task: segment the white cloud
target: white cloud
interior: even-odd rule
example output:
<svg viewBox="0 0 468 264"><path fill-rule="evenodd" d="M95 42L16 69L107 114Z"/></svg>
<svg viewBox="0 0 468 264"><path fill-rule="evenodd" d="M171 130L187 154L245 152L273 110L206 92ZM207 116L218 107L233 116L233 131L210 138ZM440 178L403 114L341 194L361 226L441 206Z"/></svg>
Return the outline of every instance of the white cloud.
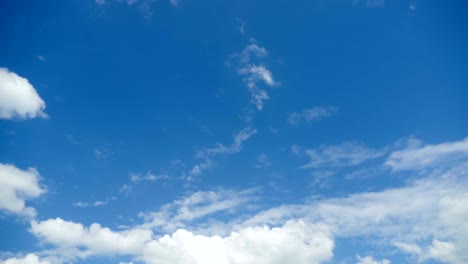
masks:
<svg viewBox="0 0 468 264"><path fill-rule="evenodd" d="M241 207L246 207L248 203L255 200L254 194L256 193L256 189L250 189L241 191L237 191L224 189L220 189L215 191L201 191L197 192L168 204L163 205L159 211L147 213L140 213L139 216L145 219L145 223L138 228L159 228L167 232L172 232L179 228L183 228L187 227L187 224L195 220L205 218L216 213L227 212L234 212Z"/></svg>
<svg viewBox="0 0 468 264"><path fill-rule="evenodd" d="M418 181L406 187L390 189L378 192L359 193L343 198L321 200L307 205L283 206L262 212L237 226L264 224L262 223L276 224L291 218L302 218L307 223L321 223L330 227L335 237L348 238L353 237L375 239L381 244L392 245L399 249L416 257L419 261L438 260L444 263L457 264L467 263L468 255L468 184L466 179L468 164L463 164L458 167L445 172L434 178L430 176L423 180Z"/></svg>
<svg viewBox="0 0 468 264"><path fill-rule="evenodd" d="M46 191L39 186L39 174L35 168L29 168L26 170L22 170L12 165L0 163L0 210L4 210L11 213L30 217L34 217L36 213L35 209L24 205L26 200L37 198Z"/></svg>
<svg viewBox="0 0 468 264"><path fill-rule="evenodd" d="M241 34L244 35L246 30L245 29L245 22L239 18L236 19L238 23L238 29Z"/></svg>
<svg viewBox="0 0 468 264"><path fill-rule="evenodd" d="M43 261L40 260L38 256L32 253L31 254L27 254L24 258L10 258L3 261L0 260L0 264L50 264L50 262L45 260Z"/></svg>
<svg viewBox="0 0 468 264"><path fill-rule="evenodd" d="M96 160L106 159L106 158L110 157L113 153L110 152L106 149L102 147L99 147L94 149L94 153Z"/></svg>
<svg viewBox="0 0 468 264"><path fill-rule="evenodd" d="M285 205L260 212L246 218L250 211L242 211L254 203L251 199L257 195L255 190L237 192L226 190L211 192L198 192L163 206L160 211L141 215L147 223L124 231L117 232L94 224L87 228L78 223L64 221L59 218L32 224L31 232L46 242L61 248L84 248L89 254L128 255L149 263L322 263L333 258L334 238L364 238L369 241L376 240L381 245L391 246L411 255L419 262L435 260L450 264L464 264L468 256L468 164L462 163L454 167L436 174L426 174L425 178L402 187L373 192L359 193L340 198L313 200L298 205ZM376 260L370 257L357 258L360 264L387 264L386 260ZM217 224L213 217L229 219L226 215L237 216L223 224ZM152 236L152 229L157 229L161 236Z"/></svg>
<svg viewBox="0 0 468 264"><path fill-rule="evenodd" d="M366 0L365 2L365 6L368 7L372 8L375 7L380 7L384 6L385 2L384 0ZM352 3L355 6L359 5L361 2L361 0L353 0Z"/></svg>
<svg viewBox="0 0 468 264"><path fill-rule="evenodd" d="M213 166L214 162L210 158L220 155L225 155L238 153L242 150L244 142L257 133L257 130L249 127L243 129L236 134L233 139L233 143L228 146L222 145L224 144L217 143L215 147L201 150L197 151L196 156L197 158L202 159L202 161L193 166L189 174L189 179L194 176L197 176L203 173L203 171Z"/></svg>
<svg viewBox="0 0 468 264"><path fill-rule="evenodd" d="M262 81L266 83L267 85L272 86L276 84L273 78L272 74L268 69L263 66L251 65L249 65L245 67L240 69L239 72L242 75L246 75L247 77L247 81L249 88L255 87L258 81Z"/></svg>
<svg viewBox="0 0 468 264"><path fill-rule="evenodd" d="M295 144L291 146L291 152L296 155L298 155L300 153L301 149L301 147L299 145Z"/></svg>
<svg viewBox="0 0 468 264"><path fill-rule="evenodd" d="M271 162L268 157L265 153L262 153L257 156L256 164L256 168L269 168L267 167L271 166Z"/></svg>
<svg viewBox="0 0 468 264"><path fill-rule="evenodd" d="M137 183L145 181L154 181L167 179L169 178L168 175L164 174L162 174L156 175L149 171L145 174L135 173L130 173L130 181L133 183Z"/></svg>
<svg viewBox="0 0 468 264"><path fill-rule="evenodd" d="M189 174L189 178L188 176L187 180L192 180L193 178L193 176L197 176L200 175L206 170L213 166L214 164L209 158L205 158L205 160L193 166Z"/></svg>
<svg viewBox="0 0 468 264"><path fill-rule="evenodd" d="M274 228L264 227L249 227L233 233L226 237L197 235L185 230L179 230L172 234L164 236L147 244L144 250L143 258L147 264L211 264L260 263L271 264L278 263L317 264L330 259L333 255L332 251L334 244L327 229L321 226L310 226L301 221L290 221L283 226Z"/></svg>
<svg viewBox="0 0 468 264"><path fill-rule="evenodd" d="M373 257L369 256L367 256L363 258L359 256L357 257L358 261L357 264L390 264L391 262L391 261L384 259L379 261L374 259Z"/></svg>
<svg viewBox="0 0 468 264"><path fill-rule="evenodd" d="M154 174L150 171L149 171L144 174L138 173L129 172L130 182L121 186L120 191L120 192L127 193L131 192L131 191L134 187L142 182L152 182L162 180L166 180L170 179L168 175L166 174L157 174L159 175Z"/></svg>
<svg viewBox="0 0 468 264"><path fill-rule="evenodd" d="M291 126L295 126L304 121L305 122L319 121L319 120L323 119L332 115L337 111L337 107L327 106L328 107L321 106L317 106L312 108L302 110L301 112L295 112L289 115L288 122Z"/></svg>
<svg viewBox="0 0 468 264"><path fill-rule="evenodd" d="M422 252L422 250L418 245L405 243L401 242L394 242L393 245L398 248L404 252L408 254L415 255L420 255Z"/></svg>
<svg viewBox="0 0 468 264"><path fill-rule="evenodd" d="M412 144L405 149L392 152L389 156L385 164L395 170L418 170L431 167L444 165L450 165L454 162L468 159L468 138L463 139L463 140L438 144L422 146L421 143Z"/></svg>
<svg viewBox="0 0 468 264"><path fill-rule="evenodd" d="M105 4L106 4L105 0L96 0L96 4L100 6L104 5Z"/></svg>
<svg viewBox="0 0 468 264"><path fill-rule="evenodd" d="M269 98L268 94L265 90L261 89L256 86L252 86L248 88L251 94L251 98L250 103L254 104L258 110L262 110L264 105L263 101L268 100Z"/></svg>
<svg viewBox="0 0 468 264"><path fill-rule="evenodd" d="M240 62L244 64L248 64L251 60L251 58L252 54L255 58L262 58L267 56L268 55L268 51L263 47L261 47L254 43L252 43L245 48L240 55Z"/></svg>
<svg viewBox="0 0 468 264"><path fill-rule="evenodd" d="M77 202L73 203L73 206L84 208L87 207L97 207L107 205L110 201L118 199L115 197L109 197L104 200L100 200L89 203L87 202Z"/></svg>
<svg viewBox="0 0 468 264"><path fill-rule="evenodd" d="M322 146L317 149L310 149L306 150L306 154L307 154L310 160L308 164L301 167L304 168L311 168L328 167L335 166L339 167L346 166L353 166L358 165L368 160L377 158L383 156L386 152L385 150L373 149L367 147L363 145L358 143L349 142L345 142L339 145L326 146Z"/></svg>
<svg viewBox="0 0 468 264"><path fill-rule="evenodd" d="M270 86L278 85L273 79L272 73L268 69L263 66L251 65L246 65L239 69L239 74L245 76L244 80L247 84L249 90L251 94L251 103L255 105L259 111L263 109L263 101L270 99L266 91L258 87L258 81L262 81Z"/></svg>
<svg viewBox="0 0 468 264"><path fill-rule="evenodd" d="M111 254L121 255L134 254L139 254L147 242L151 240L153 233L149 230L136 229L118 232L113 231L96 223L86 227L79 223L69 221L65 221L59 218L38 222L34 220L31 223L31 227L30 231L37 237L48 243L60 248L73 248L78 249L81 247L86 247L90 254L102 255Z"/></svg>
<svg viewBox="0 0 468 264"><path fill-rule="evenodd" d="M434 170L421 170L417 173L422 178L398 187L378 191L358 193L339 198L312 198L303 203L270 208L252 215L258 194L257 190L236 191L221 189L209 192L197 192L165 205L157 212L140 214L146 223L123 231L114 231L97 224L86 227L82 224L63 220L59 218L39 222L31 221L31 232L43 241L56 247L70 259L77 255L85 256L98 255L129 255L132 261L143 261L147 263L233 263L325 263L333 258L334 239L360 238L372 244L373 240L383 247L393 247L403 253L407 253L416 262L438 261L449 264L464 264L468 258L468 162L460 160L448 166L440 165ZM389 260L357 256L358 264L390 264ZM425 149L419 144L410 144L412 148ZM229 219L218 223L215 219ZM153 230L157 232L158 236L153 235Z"/></svg>
<svg viewBox="0 0 468 264"><path fill-rule="evenodd" d="M322 225L311 225L300 220L288 221L283 225L277 227L257 226L243 228L224 237L218 236L197 235L185 229L179 229L173 233L152 239L150 230L133 230L124 232L116 232L93 223L88 229L79 223L70 222L57 218L38 223L32 222L31 232L46 242L62 249L49 253L62 254L62 256L49 257L57 263L64 259L73 260L75 254L79 254L81 258L97 255L128 255L149 264L154 263L162 264L169 263L217 264L256 263L283 263L288 262L309 264L320 263L331 259L333 255L334 242L329 229Z"/></svg>
<svg viewBox="0 0 468 264"><path fill-rule="evenodd" d="M0 68L0 119L11 119L16 118L23 119L39 117L47 118L47 115L43 112L46 106L44 101L39 96L37 92L27 79L20 76L15 73L10 71L6 68Z"/></svg>
<svg viewBox="0 0 468 264"><path fill-rule="evenodd" d="M241 151L243 147L243 143L251 137L257 133L257 130L249 127L247 127L238 132L234 137L233 140L234 141L230 146L226 146L218 143L215 148L210 148L203 150L197 152L197 157L201 158L204 157L211 156L215 156L221 154L232 154L237 153Z"/></svg>
<svg viewBox="0 0 468 264"><path fill-rule="evenodd" d="M267 50L263 47L258 46L256 43L251 43L239 54L232 55L237 59L237 71L239 75L243 76L243 81L246 82L251 95L251 99L250 102L255 105L258 110L262 110L264 101L269 99L268 93L259 86L262 82L268 86L275 86L279 85L274 79L270 70L260 60L268 55Z"/></svg>

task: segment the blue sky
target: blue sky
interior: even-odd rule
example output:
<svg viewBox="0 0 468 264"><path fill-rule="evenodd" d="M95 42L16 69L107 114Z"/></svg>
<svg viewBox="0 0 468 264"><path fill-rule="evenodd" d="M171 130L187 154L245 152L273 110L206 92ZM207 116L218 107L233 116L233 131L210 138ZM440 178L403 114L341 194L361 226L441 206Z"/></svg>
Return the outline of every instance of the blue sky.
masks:
<svg viewBox="0 0 468 264"><path fill-rule="evenodd" d="M468 33L465 1L409 0L347 0L277 1L107 0L33 1L4 0L0 5L0 154L0 264L121 263L302 263L313 264L468 263L468 121Z"/></svg>

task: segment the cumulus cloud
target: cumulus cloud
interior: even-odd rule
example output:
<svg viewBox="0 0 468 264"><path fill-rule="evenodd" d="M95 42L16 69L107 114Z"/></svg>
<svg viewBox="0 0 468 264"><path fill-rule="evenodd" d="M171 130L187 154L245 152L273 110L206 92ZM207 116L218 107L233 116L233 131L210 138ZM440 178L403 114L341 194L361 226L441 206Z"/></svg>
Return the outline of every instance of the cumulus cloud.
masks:
<svg viewBox="0 0 468 264"><path fill-rule="evenodd" d="M331 259L333 255L334 241L328 228L322 225L311 225L299 220L288 221L283 225L276 227L258 226L243 228L224 237L215 235L211 236L195 234L185 229L179 229L171 234L151 239L151 230L133 230L124 232L117 232L93 223L88 229L81 224L67 221L58 218L48 220L38 223L32 222L31 231L45 242L65 249L72 247L76 249L83 248L86 256L99 255L129 255L148 263L168 264L179 263L207 264L266 263L282 263L289 262L309 264L314 263L318 264ZM78 252L73 250L69 251L62 251L62 255L65 252ZM73 256L67 256L69 260Z"/></svg>
<svg viewBox="0 0 468 264"><path fill-rule="evenodd" d="M274 224L292 218L301 218L308 223L322 223L332 228L334 236L344 238L358 237L378 240L380 244L392 245L414 257L419 261L436 260L452 264L466 263L468 257L468 189L467 174L468 164L463 164L458 167L440 174L436 177L432 176L415 182L409 186L374 192L358 193L344 198L326 199L307 205L294 205L275 208L260 213L240 226L267 223Z"/></svg>
<svg viewBox="0 0 468 264"><path fill-rule="evenodd" d="M66 221L60 218L56 218L38 222L34 220L31 223L31 233L45 242L61 248L77 248L84 247L88 250L90 254L101 255L114 254L119 255L136 254L140 253L146 243L151 240L152 236L151 230L134 229L132 230L117 232L105 227L103 227L99 224L95 223L86 228L82 223L77 223L70 221Z"/></svg>
<svg viewBox="0 0 468 264"><path fill-rule="evenodd" d="M390 154L385 164L395 170L418 170L431 167L445 165L443 164L450 165L458 161L468 159L468 138L463 139L463 140L423 146L418 140L406 148L401 150L395 151Z"/></svg>
<svg viewBox="0 0 468 264"><path fill-rule="evenodd" d="M301 112L295 112L289 115L288 119L288 123L292 126L295 126L302 122L307 122L318 121L334 114L337 110L337 108L332 106L318 106L311 108L302 110Z"/></svg>
<svg viewBox="0 0 468 264"><path fill-rule="evenodd" d="M377 158L382 156L386 154L386 150L382 149L375 149L369 148L364 145L357 143L349 142L345 142L338 145L322 146L317 149L309 149L305 151L310 160L306 165L302 166L302 168L310 168L329 167L336 166L340 167L345 166L353 166L358 165L368 160Z"/></svg>
<svg viewBox="0 0 468 264"><path fill-rule="evenodd" d="M409 255L413 262L426 262L437 261L449 264L464 264L468 258L468 159L460 158L447 167L436 162L437 170L418 170L419 179L407 183L403 186L368 192L357 193L338 198L309 199L299 204L288 204L253 213L259 192L255 189L240 191L222 189L208 192L196 192L161 207L160 211L140 214L145 223L119 231L114 231L99 224L85 225L59 218L42 221L31 220L31 232L43 242L56 248L55 253L63 255L45 259L71 259L75 256L86 257L96 255L116 256L123 255L131 257L133 261L143 261L147 263L224 263L228 264L245 263L326 263L332 259L336 239L358 238L378 242L379 246L391 247ZM357 264L390 264L390 260L377 260L370 256L362 257L357 256ZM424 145L416 142L411 148L422 149L444 145ZM457 149L452 142L448 147ZM214 219L224 219L221 223Z"/></svg>
<svg viewBox="0 0 468 264"><path fill-rule="evenodd" d="M0 119L12 119L16 118L23 119L39 117L45 118L48 116L43 112L46 106L45 103L38 94L34 87L31 85L27 79L20 76L15 73L10 71L6 68L0 68Z"/></svg>
<svg viewBox="0 0 468 264"><path fill-rule="evenodd" d="M369 256L367 256L363 258L359 256L357 257L358 261L357 264L388 264L392 263L388 260L384 259L379 261L374 259L373 257Z"/></svg>
<svg viewBox="0 0 468 264"><path fill-rule="evenodd" d="M412 182L406 186L373 192L356 193L345 197L313 200L300 204L284 205L259 212L247 217L250 213L240 210L251 204L255 191L236 192L223 190L216 192L197 192L162 207L160 211L141 215L147 223L122 231L114 231L96 224L86 227L82 224L63 220L59 218L39 222L31 221L31 232L45 242L60 248L84 249L88 255L128 255L148 263L281 263L289 262L300 263L324 263L333 257L334 242L335 238L364 238L371 241L375 239L382 245L393 247L407 253L418 262L434 260L450 264L466 263L468 248L468 185L467 178L468 164L462 163L441 173L425 175L425 178ZM221 212L231 213L238 216L219 226L211 221L210 215L219 217ZM358 258L359 264L390 264L388 260L377 260L369 256ZM159 235L153 235L153 230L158 230ZM209 232L199 227L211 228ZM228 219L224 213L221 218Z"/></svg>
<svg viewBox="0 0 468 264"><path fill-rule="evenodd" d="M0 264L50 264L50 262L48 261L43 260L45 261L40 260L38 256L32 253L31 254L27 254L25 257L21 258L10 258L3 261L0 261Z"/></svg>
<svg viewBox="0 0 468 264"><path fill-rule="evenodd" d="M264 227L249 227L233 233L225 237L196 235L185 230L179 230L172 234L164 236L147 244L144 250L143 257L146 263L171 264L177 263L184 264L208 264L263 263L267 264L280 263L317 264L330 259L333 255L334 242L327 229L321 226L310 226L301 221L290 221L283 226L274 228Z"/></svg>
<svg viewBox="0 0 468 264"><path fill-rule="evenodd" d="M26 207L25 202L27 200L37 198L46 191L39 184L39 178L40 176L38 172L35 168L30 168L26 170L22 170L12 165L0 163L0 210L4 210L11 213L29 217L34 217L36 213L35 209L30 207Z"/></svg>

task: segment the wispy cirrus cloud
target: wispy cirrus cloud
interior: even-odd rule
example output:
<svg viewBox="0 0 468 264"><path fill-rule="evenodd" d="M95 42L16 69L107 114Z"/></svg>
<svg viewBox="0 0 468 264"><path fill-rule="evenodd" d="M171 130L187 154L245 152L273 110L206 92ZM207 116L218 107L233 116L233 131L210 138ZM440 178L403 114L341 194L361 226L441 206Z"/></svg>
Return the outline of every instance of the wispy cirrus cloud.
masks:
<svg viewBox="0 0 468 264"><path fill-rule="evenodd" d="M228 146L218 143L215 147L197 151L196 157L201 158L223 154L232 154L237 153L242 150L244 142L257 133L256 129L250 127L246 127L238 132L233 139L233 143Z"/></svg>
<svg viewBox="0 0 468 264"><path fill-rule="evenodd" d="M149 18L153 15L156 1L154 0L96 0L96 5L97 5L102 8L103 8L107 5L116 4L122 5L121 4L127 5L126 6L135 8L145 15L145 17ZM181 2L180 0L168 0L169 3L174 7L179 7Z"/></svg>
<svg viewBox="0 0 468 264"><path fill-rule="evenodd" d="M405 170L419 170L424 168L428 168L436 166L446 165L450 166L454 162L468 159L468 137L462 140L430 145L423 145L423 143L417 140L413 140L413 143L404 149L393 151L386 160L385 164L396 171Z"/></svg>
<svg viewBox="0 0 468 264"><path fill-rule="evenodd" d="M427 166L413 168L419 177L398 187L384 189L377 191L356 193L337 198L307 199L303 202L270 207L258 206L262 198L259 189L236 190L224 189L194 192L162 206L158 211L140 213L144 223L116 231L96 223L87 226L82 223L55 218L40 221L32 219L30 232L51 249L28 258L41 263L61 263L97 256L123 256L150 263L241 263L247 262L283 263L292 259L296 263L325 263L332 259L336 239L358 238L370 241L378 241L379 245L407 255L412 262L424 262L437 261L449 264L462 264L468 257L468 181L468 156L452 161L450 166L435 162L431 163L430 171ZM455 141L424 146L421 141L418 149L441 150L445 151L422 151L423 154L452 152L463 141ZM388 259L377 260L366 252L366 257L362 257L356 252L358 264L390 264ZM144 174L131 177L136 182L155 178ZM417 146L412 139L411 149ZM216 249L216 255L211 254Z"/></svg>
<svg viewBox="0 0 468 264"><path fill-rule="evenodd" d="M250 127L246 127L234 135L233 142L231 145L225 145L218 142L215 147L200 150L196 152L196 159L202 160L193 166L189 173L188 180L192 179L193 176L197 176L203 173L207 169L214 165L213 158L219 155L228 155L237 153L241 151L245 142L254 135L258 133L256 129Z"/></svg>
<svg viewBox="0 0 468 264"><path fill-rule="evenodd" d="M168 180L170 179L169 175L165 174L166 173L160 174L155 174L150 171L147 172L143 174L141 173L135 173L131 172L129 173L129 177L130 181L127 183L121 186L119 191L122 193L126 193L127 194L132 191L133 188L139 184L143 182L152 182L164 180Z"/></svg>
<svg viewBox="0 0 468 264"><path fill-rule="evenodd" d="M387 153L387 149L373 149L359 143L351 142L345 142L338 145L334 145L322 146L316 149L308 149L304 151L309 158L309 162L301 167L302 168L336 167L355 166L369 160L381 157Z"/></svg>
<svg viewBox="0 0 468 264"><path fill-rule="evenodd" d="M268 55L268 51L263 47L259 46L254 41L251 44L247 45L243 51L237 54L231 56L234 60L236 70L239 75L242 76L242 80L246 83L251 95L251 104L255 105L258 110L263 110L264 101L269 99L268 93L265 89L261 88L261 84L263 84L271 87L280 85L275 80L273 75L262 60L264 58Z"/></svg>
<svg viewBox="0 0 468 264"><path fill-rule="evenodd" d="M310 123L308 122L318 121L331 116L337 112L338 108L333 106L318 106L306 109L305 109L299 112L295 112L290 114L287 121L291 126L295 126L303 122Z"/></svg>
<svg viewBox="0 0 468 264"><path fill-rule="evenodd" d="M360 5L362 3L367 7L372 8L377 7L381 7L385 5L385 0L353 0L352 2L354 6Z"/></svg>
<svg viewBox="0 0 468 264"><path fill-rule="evenodd" d="M190 226L190 222L209 217L210 215L222 213L232 214L238 211L246 211L245 205L257 199L255 196L258 192L257 188L238 191L223 188L212 191L198 191L167 204L161 206L160 210L155 212L141 213L138 215L144 219L145 223L137 227L140 228L155 228L167 232L172 232L180 228L184 228Z"/></svg>
<svg viewBox="0 0 468 264"><path fill-rule="evenodd" d="M103 200L99 200L92 202L77 202L73 203L73 206L84 208L87 207L97 207L106 205L110 202L117 199L117 197L113 196L114 197L109 197Z"/></svg>
<svg viewBox="0 0 468 264"><path fill-rule="evenodd" d="M107 149L103 147L99 147L94 149L94 155L96 160L100 160L105 159L111 156L113 153L111 152Z"/></svg>

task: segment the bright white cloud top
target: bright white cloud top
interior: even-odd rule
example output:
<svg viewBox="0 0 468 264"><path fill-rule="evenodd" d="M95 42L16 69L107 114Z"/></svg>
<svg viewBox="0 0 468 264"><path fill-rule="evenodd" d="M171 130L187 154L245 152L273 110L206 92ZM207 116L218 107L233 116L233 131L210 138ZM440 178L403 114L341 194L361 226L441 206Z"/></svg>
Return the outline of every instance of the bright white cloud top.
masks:
<svg viewBox="0 0 468 264"><path fill-rule="evenodd" d="M15 258L10 258L0 262L2 264L50 264L50 261L45 261L47 260L42 261L36 254L28 254L22 258L18 258L14 257Z"/></svg>
<svg viewBox="0 0 468 264"><path fill-rule="evenodd" d="M320 200L315 202L281 206L258 212L246 219L235 218L223 223L211 223L207 217L218 212L240 207L247 204L254 190L235 192L226 190L222 192L196 193L186 198L163 207L163 211L145 216L146 224L120 231L115 231L97 224L86 227L79 223L63 220L59 218L31 223L31 232L43 241L73 253L60 258L74 259L79 255L129 255L148 263L283 263L287 260L294 260L294 263L324 263L332 258L335 245L334 238L348 238L357 237L377 240L403 252L422 262L429 260L436 260L452 264L462 264L468 256L468 227L466 223L468 219L468 185L466 172L467 166L462 164L439 175L416 181L409 186L376 192L359 193L343 198ZM359 258L360 263L390 263L386 260L378 261L370 257ZM182 223L179 229L170 226L177 222ZM168 234L164 234L164 230L176 230ZM161 225L168 225L168 228L160 229ZM151 230L159 230L155 233Z"/></svg>
<svg viewBox="0 0 468 264"><path fill-rule="evenodd" d="M16 118L23 119L39 117L45 118L48 116L43 112L46 106L44 101L41 98L34 87L29 82L26 78L20 76L15 73L10 71L6 68L0 68L0 119L11 119Z"/></svg>
<svg viewBox="0 0 468 264"><path fill-rule="evenodd" d="M333 257L336 238L363 238L374 240L407 254L415 261L435 260L451 264L462 264L468 257L468 189L467 172L468 166L465 160L449 168L439 166L431 171L424 171L425 177L402 187L373 192L356 193L342 198L334 198L280 206L262 210L244 210L258 195L259 189L238 191L232 190L222 190L206 192L197 192L163 206L160 211L140 214L145 223L115 231L96 223L89 226L59 218L41 221L31 220L31 233L47 244L58 249L55 256L46 256L46 259L59 260L108 255L128 256L146 263L224 263L228 264L245 263L283 263L287 260L292 260L296 263L325 263ZM37 174L34 170L22 171L10 165L1 165L2 174L24 179L21 183L9 184L11 190L28 190L29 195L36 196L43 192L37 185ZM388 260L376 260L372 257L358 257L358 263L376 263L389 264ZM215 216L222 212L230 216L228 221L215 221ZM14 210L20 212L26 209L21 206ZM424 146L428 148L436 148L438 144Z"/></svg>
<svg viewBox="0 0 468 264"><path fill-rule="evenodd" d="M33 199L38 197L45 192L45 189L40 186L39 183L40 176L37 170L33 168L30 168L26 170L22 170L12 165L0 163L0 210L4 210L11 213L29 217L34 217L36 213L35 209L25 206L26 200Z"/></svg>

